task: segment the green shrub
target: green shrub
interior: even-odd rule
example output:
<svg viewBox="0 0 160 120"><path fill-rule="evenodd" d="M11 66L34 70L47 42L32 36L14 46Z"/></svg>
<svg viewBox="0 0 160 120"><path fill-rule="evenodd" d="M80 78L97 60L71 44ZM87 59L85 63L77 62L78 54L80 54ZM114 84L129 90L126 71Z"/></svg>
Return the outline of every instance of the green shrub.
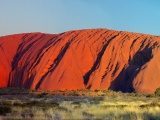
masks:
<svg viewBox="0 0 160 120"><path fill-rule="evenodd" d="M160 88L157 88L155 92L155 96L158 96L156 97L160 96Z"/></svg>
<svg viewBox="0 0 160 120"><path fill-rule="evenodd" d="M78 106L74 106L74 109L78 109L81 108L81 105L76 105Z"/></svg>
<svg viewBox="0 0 160 120"><path fill-rule="evenodd" d="M72 102L71 104L80 105L80 102L78 101L74 101L76 102Z"/></svg>
<svg viewBox="0 0 160 120"><path fill-rule="evenodd" d="M133 92L129 94L131 95L129 96L135 97L137 95Z"/></svg>
<svg viewBox="0 0 160 120"><path fill-rule="evenodd" d="M29 101L31 102L21 103L14 103L13 105L15 106L26 107L39 106L41 107L42 105L38 103L40 102L37 101Z"/></svg>
<svg viewBox="0 0 160 120"><path fill-rule="evenodd" d="M94 92L92 90L88 89L83 89L82 92Z"/></svg>
<svg viewBox="0 0 160 120"><path fill-rule="evenodd" d="M5 117L6 113L11 113L12 109L11 111L11 106L5 105L4 106L0 106L0 115L4 115Z"/></svg>
<svg viewBox="0 0 160 120"><path fill-rule="evenodd" d="M129 106L127 105L116 105L117 108L123 108Z"/></svg>
<svg viewBox="0 0 160 120"><path fill-rule="evenodd" d="M143 108L146 107L157 107L155 106L160 107L160 104L155 102L153 102L153 103L141 105L139 107Z"/></svg>
<svg viewBox="0 0 160 120"><path fill-rule="evenodd" d="M155 97L155 94L147 94L146 97Z"/></svg>
<svg viewBox="0 0 160 120"><path fill-rule="evenodd" d="M77 89L77 91L83 91L83 89Z"/></svg>
<svg viewBox="0 0 160 120"><path fill-rule="evenodd" d="M122 93L122 91L117 91L117 93Z"/></svg>
<svg viewBox="0 0 160 120"><path fill-rule="evenodd" d="M21 106L21 103L13 103L13 106Z"/></svg>
<svg viewBox="0 0 160 120"><path fill-rule="evenodd" d="M135 95L137 97L141 97L143 94L136 92Z"/></svg>
<svg viewBox="0 0 160 120"><path fill-rule="evenodd" d="M96 88L95 92L99 92L101 90L97 90Z"/></svg>
<svg viewBox="0 0 160 120"><path fill-rule="evenodd" d="M0 104L0 106L6 105L7 106L11 106L11 102L9 101L1 101Z"/></svg>
<svg viewBox="0 0 160 120"><path fill-rule="evenodd" d="M95 97L94 96L93 101L103 101L104 99L104 97Z"/></svg>
<svg viewBox="0 0 160 120"><path fill-rule="evenodd" d="M59 103L55 102L51 102L51 105L49 106L54 107L58 107L59 105Z"/></svg>
<svg viewBox="0 0 160 120"><path fill-rule="evenodd" d="M37 97L42 98L43 96L43 94L38 94Z"/></svg>
<svg viewBox="0 0 160 120"><path fill-rule="evenodd" d="M90 104L100 104L100 101L90 101Z"/></svg>
<svg viewBox="0 0 160 120"><path fill-rule="evenodd" d="M94 115L86 112L82 112L83 116L88 117L93 117Z"/></svg>
<svg viewBox="0 0 160 120"><path fill-rule="evenodd" d="M114 98L117 98L119 96L116 94L112 94L113 99Z"/></svg>
<svg viewBox="0 0 160 120"><path fill-rule="evenodd" d="M102 90L103 93L107 93L111 91L108 90Z"/></svg>
<svg viewBox="0 0 160 120"><path fill-rule="evenodd" d="M100 107L104 108L115 107L119 108L123 108L129 106L127 105L104 105Z"/></svg>
<svg viewBox="0 0 160 120"><path fill-rule="evenodd" d="M76 91L73 91L73 96L79 96L79 93L78 95Z"/></svg>
<svg viewBox="0 0 160 120"><path fill-rule="evenodd" d="M64 107L58 107L57 109L61 111L68 111L68 109Z"/></svg>
<svg viewBox="0 0 160 120"><path fill-rule="evenodd" d="M104 100L104 97L95 97L91 100L93 101L90 101L90 104L99 104L101 103L99 102Z"/></svg>
<svg viewBox="0 0 160 120"><path fill-rule="evenodd" d="M47 105L45 106L44 104L42 108L43 111L47 111L49 108L49 106Z"/></svg>

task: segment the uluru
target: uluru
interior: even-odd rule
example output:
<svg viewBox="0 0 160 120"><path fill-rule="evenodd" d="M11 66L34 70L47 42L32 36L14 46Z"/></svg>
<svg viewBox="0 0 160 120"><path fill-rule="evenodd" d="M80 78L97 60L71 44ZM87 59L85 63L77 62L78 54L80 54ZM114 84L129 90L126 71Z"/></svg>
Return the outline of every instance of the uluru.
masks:
<svg viewBox="0 0 160 120"><path fill-rule="evenodd" d="M70 90L85 89L98 90L109 89L117 91L129 92L152 93L160 86L160 48L159 50L160 42L160 36L156 36L145 34L127 32L123 31L119 31L104 29L86 29L82 30L74 30L58 34L31 33L27 33L4 36L0 37L0 87L16 87L40 90Z"/></svg>

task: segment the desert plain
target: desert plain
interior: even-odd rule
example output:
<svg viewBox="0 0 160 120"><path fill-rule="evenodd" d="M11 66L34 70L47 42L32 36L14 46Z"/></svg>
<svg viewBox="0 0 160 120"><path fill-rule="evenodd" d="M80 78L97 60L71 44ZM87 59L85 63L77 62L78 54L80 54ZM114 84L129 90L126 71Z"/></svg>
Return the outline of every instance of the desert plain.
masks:
<svg viewBox="0 0 160 120"><path fill-rule="evenodd" d="M68 90L63 91L57 90L53 91L41 90L35 90L15 88L0 88L0 119L5 120L3 119L12 120L24 120L22 119L30 120L34 120L38 119L43 120L70 120L74 119L91 120L158 120L160 117L159 110L160 112L160 99L159 94L125 93L120 92L122 91L102 90L95 90L95 91L84 89L68 91Z"/></svg>

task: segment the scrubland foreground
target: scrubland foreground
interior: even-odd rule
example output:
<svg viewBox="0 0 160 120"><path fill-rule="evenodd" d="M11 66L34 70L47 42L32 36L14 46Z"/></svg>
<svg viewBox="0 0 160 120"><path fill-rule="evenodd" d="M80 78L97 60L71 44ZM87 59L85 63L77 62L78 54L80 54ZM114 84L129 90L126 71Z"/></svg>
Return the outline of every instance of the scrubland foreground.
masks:
<svg viewBox="0 0 160 120"><path fill-rule="evenodd" d="M123 93L120 91L115 92L111 90L97 90L93 91L85 89L86 90L66 91L59 91L57 90L53 91L39 90L35 90L15 88L0 88L0 119L3 120L5 119L10 120L15 120L19 119L20 120L24 119L28 120L45 119L59 120L68 119L76 119L99 120L152 120L156 120L160 119L160 104L159 89L153 94L128 93Z"/></svg>

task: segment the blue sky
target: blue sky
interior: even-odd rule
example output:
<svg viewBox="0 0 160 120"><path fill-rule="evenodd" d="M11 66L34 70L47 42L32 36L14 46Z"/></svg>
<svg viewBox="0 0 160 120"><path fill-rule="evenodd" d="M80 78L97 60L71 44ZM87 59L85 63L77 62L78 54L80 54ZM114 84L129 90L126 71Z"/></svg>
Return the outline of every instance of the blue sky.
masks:
<svg viewBox="0 0 160 120"><path fill-rule="evenodd" d="M38 32L55 34L65 32L71 30L85 29L98 28L105 28L114 30L125 31L155 35L160 35L160 0L0 0L0 36L22 33L31 32Z"/></svg>

